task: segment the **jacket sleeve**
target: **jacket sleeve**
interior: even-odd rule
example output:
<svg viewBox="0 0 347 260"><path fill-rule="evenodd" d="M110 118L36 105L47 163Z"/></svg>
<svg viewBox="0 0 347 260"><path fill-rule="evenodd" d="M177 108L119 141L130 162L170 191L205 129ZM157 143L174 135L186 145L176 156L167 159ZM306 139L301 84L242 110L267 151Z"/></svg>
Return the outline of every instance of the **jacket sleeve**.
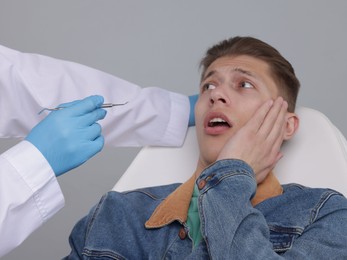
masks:
<svg viewBox="0 0 347 260"><path fill-rule="evenodd" d="M216 259L222 256L226 259L343 259L347 257L347 247L346 241L347 227L346 222L347 214L346 205L346 200L341 196L332 196L329 203L325 203L319 214L312 219L312 224L296 240L288 251L280 256L273 249L273 245L270 241L270 232L264 214L252 206L250 201L256 189L256 182L251 168L242 161L234 160L223 160L212 165L203 172L197 181L208 181L200 191L199 202L199 209L202 233L211 256ZM337 210L332 209L336 206Z"/></svg>
<svg viewBox="0 0 347 260"><path fill-rule="evenodd" d="M187 130L190 110L188 97L159 88L155 87L142 88L136 85L106 73L75 63L35 54L23 53L1 46L0 47L0 137L24 137L47 113L37 114L44 107L54 107L62 103L80 99L90 95L103 95L106 103L119 103L128 102L128 104L108 109L108 114L105 119L100 122L103 128L106 144L112 146L136 146L151 145L178 146L182 144Z"/></svg>
<svg viewBox="0 0 347 260"><path fill-rule="evenodd" d="M1 243L0 250L0 257L23 242L23 240L64 206L64 199L56 178L49 164L38 150L30 143L23 141L0 155L0 239Z"/></svg>

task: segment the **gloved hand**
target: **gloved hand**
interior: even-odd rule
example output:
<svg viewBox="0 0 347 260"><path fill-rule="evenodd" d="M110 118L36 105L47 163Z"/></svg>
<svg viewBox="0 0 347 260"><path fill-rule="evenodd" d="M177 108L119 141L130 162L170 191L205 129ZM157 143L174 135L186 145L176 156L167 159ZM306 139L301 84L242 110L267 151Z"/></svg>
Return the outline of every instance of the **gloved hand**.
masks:
<svg viewBox="0 0 347 260"><path fill-rule="evenodd" d="M101 150L104 144L104 139L101 133L101 127L96 121L103 119L106 115L106 110L100 108L104 101L103 97L99 96L91 96L82 100L59 105L65 109L63 109L51 112L48 116L32 129L32 130L25 139L32 143L45 157L51 166L56 176L60 175L82 164Z"/></svg>
<svg viewBox="0 0 347 260"><path fill-rule="evenodd" d="M188 126L190 127L191 126L195 126L195 105L199 96L200 95L191 95L190 97L189 95L190 109L190 113Z"/></svg>

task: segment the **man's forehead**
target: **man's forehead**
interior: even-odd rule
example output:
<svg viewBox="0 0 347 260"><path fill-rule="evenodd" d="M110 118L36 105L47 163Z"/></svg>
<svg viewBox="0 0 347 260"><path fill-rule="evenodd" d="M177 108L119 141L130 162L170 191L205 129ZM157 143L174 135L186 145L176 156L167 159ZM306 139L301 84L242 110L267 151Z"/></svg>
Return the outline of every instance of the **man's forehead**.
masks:
<svg viewBox="0 0 347 260"><path fill-rule="evenodd" d="M268 83L271 81L275 81L271 72L270 67L266 62L260 59L251 56L245 55L240 55L238 56L224 56L217 59L213 62L210 65L206 70L202 78L202 82L206 79L215 75L219 75L223 74L227 75L238 74L255 80L259 82Z"/></svg>
<svg viewBox="0 0 347 260"><path fill-rule="evenodd" d="M254 57L246 55L240 55L238 56L224 56L217 59L213 62L210 65L206 70L204 74L203 79L211 76L215 74L220 70L225 69L229 70L231 72L236 72L252 77L259 77L264 74L269 75L270 71L269 69L269 65L264 61Z"/></svg>

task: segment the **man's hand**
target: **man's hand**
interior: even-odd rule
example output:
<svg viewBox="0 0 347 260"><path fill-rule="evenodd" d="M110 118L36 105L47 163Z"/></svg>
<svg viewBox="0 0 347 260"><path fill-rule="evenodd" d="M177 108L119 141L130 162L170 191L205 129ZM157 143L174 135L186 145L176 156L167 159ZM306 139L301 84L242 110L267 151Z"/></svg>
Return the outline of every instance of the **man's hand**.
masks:
<svg viewBox="0 0 347 260"><path fill-rule="evenodd" d="M273 101L268 101L257 110L252 118L226 143L219 155L217 160L226 159L239 159L244 161L250 165L255 173L257 182L258 183L262 182L273 168L282 156L280 152L280 148L283 141L285 127L286 123L285 118L288 105L289 104L280 97Z"/></svg>
<svg viewBox="0 0 347 260"><path fill-rule="evenodd" d="M104 144L104 139L101 133L101 127L96 121L103 119L106 115L106 111L100 108L104 100L102 96L91 96L79 101L59 105L66 108L52 112L36 126L32 130L25 139L37 147L47 160L55 173L58 176L82 164L101 150Z"/></svg>

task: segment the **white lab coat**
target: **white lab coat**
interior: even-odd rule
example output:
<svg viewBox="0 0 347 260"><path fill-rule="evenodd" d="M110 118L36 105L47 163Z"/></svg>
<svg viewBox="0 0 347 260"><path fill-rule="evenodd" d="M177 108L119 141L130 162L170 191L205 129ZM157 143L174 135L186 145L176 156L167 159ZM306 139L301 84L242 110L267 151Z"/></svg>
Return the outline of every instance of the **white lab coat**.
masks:
<svg viewBox="0 0 347 260"><path fill-rule="evenodd" d="M118 103L129 102L124 106L110 108L105 119L99 122L102 126L106 146L134 146L153 145L178 146L182 144L185 136L188 123L190 107L188 97L157 88L143 88L113 76L85 66L40 55L23 53L0 46L0 137L25 137L32 127L42 120L47 113L37 114L44 107L55 107L61 103L68 102L96 94L104 96L106 103ZM4 153L0 155L0 257L21 243L26 237L64 206L64 198L52 169L40 152L30 142L22 141Z"/></svg>

